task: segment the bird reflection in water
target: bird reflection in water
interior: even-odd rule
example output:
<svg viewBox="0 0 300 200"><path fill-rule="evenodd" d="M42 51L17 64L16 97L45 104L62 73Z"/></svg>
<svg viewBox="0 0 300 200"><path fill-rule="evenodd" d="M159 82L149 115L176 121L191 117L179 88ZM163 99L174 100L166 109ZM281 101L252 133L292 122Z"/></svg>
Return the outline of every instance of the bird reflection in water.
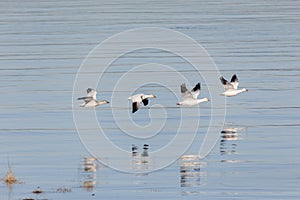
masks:
<svg viewBox="0 0 300 200"><path fill-rule="evenodd" d="M205 167L206 163L204 162L200 162L198 158L198 155L184 155L181 157L180 170L180 186L183 187L196 187L201 185L201 180L205 175L205 173L200 171L201 168Z"/></svg>
<svg viewBox="0 0 300 200"><path fill-rule="evenodd" d="M138 146L132 144L132 168L135 170L145 170L149 169L149 165L150 161L149 152L148 153L149 146L148 144L144 144L143 146L143 150L141 154L138 153Z"/></svg>
<svg viewBox="0 0 300 200"><path fill-rule="evenodd" d="M226 128L221 131L220 148L220 154L223 156L230 156L228 159L222 159L221 162L236 162L240 161L231 156L233 155L237 154L238 140L241 140L241 138L239 135L239 131L243 129L244 128Z"/></svg>
<svg viewBox="0 0 300 200"><path fill-rule="evenodd" d="M133 144L132 145L132 149L131 147L132 153L133 158L135 156L137 156L138 152L138 146L137 146Z"/></svg>
<svg viewBox="0 0 300 200"><path fill-rule="evenodd" d="M95 186L97 182L96 180L97 178L97 159L93 157L87 157L83 158L81 170L82 180L82 187L86 189L88 191L92 191Z"/></svg>

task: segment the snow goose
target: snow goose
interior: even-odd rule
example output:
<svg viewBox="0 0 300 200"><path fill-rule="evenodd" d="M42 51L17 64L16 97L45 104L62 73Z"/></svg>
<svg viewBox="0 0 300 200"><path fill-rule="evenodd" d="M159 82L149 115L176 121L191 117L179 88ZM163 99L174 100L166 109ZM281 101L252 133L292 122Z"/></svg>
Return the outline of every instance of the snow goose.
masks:
<svg viewBox="0 0 300 200"><path fill-rule="evenodd" d="M139 108L142 102L145 105L143 106L147 106L149 102L149 98L156 98L156 96L151 94L152 95L139 94L135 94L137 95L133 95L127 99L132 101L132 113L135 113Z"/></svg>
<svg viewBox="0 0 300 200"><path fill-rule="evenodd" d="M110 102L106 100L100 101L99 102L96 98L97 93L96 90L89 88L87 90L87 95L85 97L81 97L76 100L82 100L85 102L79 106L82 107L95 107L102 104L107 104Z"/></svg>
<svg viewBox="0 0 300 200"><path fill-rule="evenodd" d="M200 103L209 101L209 99L207 98L197 99L200 93L201 87L200 83L197 83L195 87L190 91L189 92L185 85L184 82L181 86L181 91L182 99L181 101L177 103L177 105L190 106L196 105Z"/></svg>
<svg viewBox="0 0 300 200"><path fill-rule="evenodd" d="M235 73L232 77L230 82L229 83L226 79L225 80L223 76L220 77L220 79L225 89L225 92L221 93L221 95L226 96L235 96L239 94L240 93L248 91L248 90L244 88L242 89L237 89L239 84L238 78L237 77Z"/></svg>

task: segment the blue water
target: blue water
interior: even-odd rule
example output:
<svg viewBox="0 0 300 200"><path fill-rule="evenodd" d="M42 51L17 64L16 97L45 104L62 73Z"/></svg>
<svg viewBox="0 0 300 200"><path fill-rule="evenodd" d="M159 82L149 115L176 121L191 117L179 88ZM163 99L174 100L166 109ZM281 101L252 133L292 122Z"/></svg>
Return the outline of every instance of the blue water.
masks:
<svg viewBox="0 0 300 200"><path fill-rule="evenodd" d="M300 170L299 124L300 58L300 24L299 1L213 1L209 2L189 1L152 1L148 2L134 1L43 1L38 3L29 0L0 2L0 85L1 89L0 108L0 178L4 177L8 169L8 159L12 169L20 182L9 187L2 181L0 185L0 199L109 199L201 199L299 199ZM229 79L234 72L238 75L241 88L246 87L250 92L226 99L226 109L225 128L240 128L234 137L228 137L222 133L212 152L204 160L180 158L163 169L151 173L135 174L120 172L95 161L96 171L85 171L84 157L91 157L77 134L72 109L72 100L77 106L76 98L72 96L76 74L85 58L96 45L115 34L131 29L144 27L159 27L178 31L192 38L204 47L216 64L222 75ZM96 108L96 115L101 122L107 136L121 148L129 151L133 142L139 146L139 155L119 162L132 162L132 169L138 172L155 166L155 157L151 157L151 153L165 146L173 137L175 129L179 126L181 109L176 106L181 80L176 80L174 73L160 72L161 79L172 80L170 87L175 91L173 95L167 87L151 84L140 88L141 92L156 94L159 98L150 100L150 105L163 104L168 115L167 122L162 133L149 139L140 139L126 136L117 127L111 113L112 109L129 114L131 104L125 99L123 105L106 105ZM174 68L189 79L191 87L200 80L202 84L202 89L199 99L210 95L204 81L187 62L167 52L148 49L129 53L112 63L110 70L104 75L108 85L100 85L96 88L99 92L99 99L111 99L113 86L131 67L148 63L160 63ZM209 125L211 102L192 108L201 110L201 126L193 143L184 155L197 155L205 133ZM152 119L165 120L158 106L144 107L132 116L137 125L146 126ZM149 144L149 157L140 158L143 143ZM133 92L129 89L116 92L127 97ZM44 192L38 195L31 192L39 186ZM70 192L60 193L58 188L69 188ZM119 119L125 123L129 122L127 116ZM86 91L75 91L83 95ZM89 180L92 187L86 187ZM192 130L188 130L185 134L191 134ZM195 119L195 115L191 114L191 119ZM208 73L214 73L208 69Z"/></svg>

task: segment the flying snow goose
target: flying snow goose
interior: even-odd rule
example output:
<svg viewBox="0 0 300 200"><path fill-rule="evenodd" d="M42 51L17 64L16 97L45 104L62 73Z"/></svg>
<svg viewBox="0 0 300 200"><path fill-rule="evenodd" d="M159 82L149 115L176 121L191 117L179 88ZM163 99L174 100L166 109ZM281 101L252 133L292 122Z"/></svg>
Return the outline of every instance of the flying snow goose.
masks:
<svg viewBox="0 0 300 200"><path fill-rule="evenodd" d="M156 98L156 96L151 94L152 95L138 94L135 95L133 95L127 99L132 101L132 113L134 113L138 110L141 105L142 102L145 105L143 106L147 106L149 102L149 98Z"/></svg>
<svg viewBox="0 0 300 200"><path fill-rule="evenodd" d="M85 102L79 106L82 107L95 107L102 104L107 104L110 102L106 100L100 101L99 101L96 99L97 91L93 89L89 88L87 90L87 95L85 97L81 97L76 100L82 100Z"/></svg>
<svg viewBox="0 0 300 200"><path fill-rule="evenodd" d="M190 91L189 92L185 85L184 82L181 86L181 91L182 99L181 101L177 103L177 105L190 106L196 105L200 103L209 101L209 99L207 98L197 99L200 93L201 87L200 83L197 83L194 88Z"/></svg>
<svg viewBox="0 0 300 200"><path fill-rule="evenodd" d="M237 89L239 84L238 78L237 77L235 73L232 77L230 82L229 83L226 79L225 80L223 76L220 77L220 79L225 89L225 92L221 93L221 95L226 96L235 96L239 94L240 93L248 91L248 90L244 88L242 89Z"/></svg>

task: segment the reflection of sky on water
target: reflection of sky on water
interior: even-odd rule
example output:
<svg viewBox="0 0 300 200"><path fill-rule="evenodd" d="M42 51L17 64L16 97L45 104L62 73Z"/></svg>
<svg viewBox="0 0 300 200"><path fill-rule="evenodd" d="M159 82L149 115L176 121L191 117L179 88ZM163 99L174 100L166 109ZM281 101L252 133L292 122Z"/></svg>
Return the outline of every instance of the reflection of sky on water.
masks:
<svg viewBox="0 0 300 200"><path fill-rule="evenodd" d="M4 184L0 185L0 199L22 199L26 197L37 198L30 192L39 186L48 192L42 197L49 199L87 199L92 196L83 186L92 184L95 197L116 199L122 197L126 199L144 199L165 198L180 199L182 195L197 199L233 199L292 199L299 196L299 175L300 152L299 147L299 63L300 19L297 1L271 2L252 1L188 2L177 1L146 4L126 1L118 2L97 2L92 0L82 2L52 1L0 2L1 31L0 44L1 98L0 103L0 177L5 176L8 156L14 173L25 184L16 184L9 189ZM86 172L80 167L80 181L78 181L78 159L87 153L79 140L75 129L71 111L73 82L78 68L89 51L106 38L121 31L144 26L154 26L170 28L184 33L201 43L208 51L226 78L236 72L241 82L239 86L248 88L249 92L233 98L227 98L227 111L226 122L233 122L234 125L247 127L247 138L244 131L239 131L237 137L221 138L213 152L205 159L206 167L200 166L200 175L194 170L198 168L197 160L191 161L179 160L163 170L145 175L124 174L99 165L96 172ZM142 88L146 92L155 91L169 113L168 126L160 139L153 138L146 142L127 138L114 127L110 117L111 107L96 108L96 113L107 134L121 148L130 151L131 144L150 144L149 155L150 163L139 160L137 168L151 167L152 158L151 152L163 147L173 137L172 126L177 126L177 115L179 111L175 106L177 99L164 88L156 85ZM189 69L189 64L169 53L145 50L130 53L111 64L115 67L107 72L106 80L114 82L130 67L145 63L155 62L180 68L182 74L186 75L192 84L203 80ZM207 127L201 126L194 143L185 154L196 154ZM148 113L149 108L143 108L133 117L136 122L142 125L149 123ZM100 99L109 98L111 94L111 84L97 86ZM202 125L208 123L210 115L209 107L203 104L200 108ZM160 78L172 77L172 88L179 93L180 80L165 72L161 72ZM123 105L116 105L115 109L126 112L131 108L126 98ZM72 192L64 194L55 192L58 187L72 188ZM159 118L159 107L153 106L153 114ZM185 171L193 172L195 177L187 173L180 173L181 165ZM131 90L118 91L127 97ZM181 174L185 183L187 187L181 187ZM207 90L204 85L202 96L207 96ZM133 157L128 157L127 161L131 164ZM110 158L98 158L107 162ZM84 181L91 181L85 185Z"/></svg>

